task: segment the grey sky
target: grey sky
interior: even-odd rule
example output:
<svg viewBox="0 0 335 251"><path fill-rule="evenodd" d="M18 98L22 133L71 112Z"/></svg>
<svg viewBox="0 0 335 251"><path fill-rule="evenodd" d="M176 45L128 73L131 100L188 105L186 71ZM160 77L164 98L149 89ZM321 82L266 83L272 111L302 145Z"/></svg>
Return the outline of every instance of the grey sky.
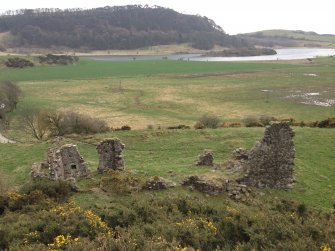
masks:
<svg viewBox="0 0 335 251"><path fill-rule="evenodd" d="M131 1L125 0L97 0L93 1L75 0L11 0L7 1L3 1L0 6L0 14L7 10L11 10L27 8L88 8L119 5L135 4L150 5L157 5L174 9L177 11L188 14L198 14L212 19L228 33L233 34L263 30L268 29L283 29L313 31L323 34L335 34L335 23L334 19L335 1L331 0L265 0L209 0L205 1L179 0L135 0Z"/></svg>

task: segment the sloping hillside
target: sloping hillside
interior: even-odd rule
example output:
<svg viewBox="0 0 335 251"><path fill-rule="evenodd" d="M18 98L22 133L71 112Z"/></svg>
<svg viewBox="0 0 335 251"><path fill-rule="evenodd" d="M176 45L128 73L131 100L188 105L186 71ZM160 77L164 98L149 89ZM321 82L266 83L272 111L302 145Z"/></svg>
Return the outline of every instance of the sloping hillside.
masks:
<svg viewBox="0 0 335 251"><path fill-rule="evenodd" d="M302 46L309 47L307 46L328 47L335 47L335 35L327 34L318 34L314 32L297 31L287 30L266 30L264 31L260 31L251 33L241 34L240 37L246 39L251 43L253 43L264 46L285 46L287 47Z"/></svg>
<svg viewBox="0 0 335 251"><path fill-rule="evenodd" d="M55 46L72 48L76 49L81 48L86 48L92 50L127 49L132 49L155 45L170 44L190 43L192 47L202 49L211 49L214 45L229 46L240 46L245 45L243 39L227 35L214 21L204 17L193 15L187 15L179 13L171 9L156 6L152 7L136 5L123 6L107 7L87 10L75 9L66 10L52 9L44 9L9 11L0 17L0 33L10 32L13 37L7 44L2 46L11 47L29 47L50 48Z"/></svg>

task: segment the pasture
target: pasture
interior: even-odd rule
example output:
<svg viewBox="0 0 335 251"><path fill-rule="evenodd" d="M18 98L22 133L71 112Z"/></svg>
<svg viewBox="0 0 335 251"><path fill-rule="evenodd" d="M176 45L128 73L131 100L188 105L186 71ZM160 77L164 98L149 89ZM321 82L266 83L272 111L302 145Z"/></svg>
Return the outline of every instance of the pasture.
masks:
<svg viewBox="0 0 335 251"><path fill-rule="evenodd" d="M206 169L198 169L193 166L196 156L204 149L213 149L218 163L222 162L228 158L232 150L238 147L251 148L256 140L262 137L263 128L222 128L214 130L166 130L167 127L182 124L193 126L199 117L204 114L216 115L224 122L241 122L245 117L267 115L283 119L292 117L299 121L314 121L335 116L335 108L303 103L304 99L313 98L325 101L335 99L334 72L335 60L331 58L306 61L279 63L230 63L190 62L164 60L154 61L108 62L81 60L79 64L71 66L40 66L33 68L16 70L0 69L0 80L16 80L23 92L22 99L12 117L12 129L6 132L8 136L24 143L16 145L0 145L2 173L9 176L10 183L18 185L28 178L31 164L44 158L46 149L50 146L50 142L37 143L22 132L20 117L27 107L32 108L76 111L106 120L111 127L130 126L136 130L129 132L111 132L106 134L78 137L65 140L69 142L75 140L78 144L93 171L97 165L97 158L93 144L105 137L119 137L128 146L125 155L127 167L144 176L159 175L180 182L182 175L211 172ZM325 129L295 128L297 154L296 167L297 184L291 193L269 191L281 197L291 197L317 207L330 207L334 199L334 175L331 169L334 158L330 150L335 148L332 138L333 131ZM175 173L173 177L169 177L169 172ZM307 93L319 93L314 96Z"/></svg>
<svg viewBox="0 0 335 251"><path fill-rule="evenodd" d="M245 118L252 116L259 117L265 115L283 119L293 118L297 121L313 122L335 116L335 61L333 57L318 59L286 62L248 63L220 63L159 60L153 61L105 62L80 60L78 64L66 66L38 66L27 69L8 69L0 66L0 80L15 81L22 91L21 98L16 110L9 114L11 128L1 133L18 143L12 144L0 144L0 249L8 247L12 250L233 250L320 250L327 251L335 247L334 232L335 173L334 168L334 129L294 127L295 135L294 140L296 153L294 173L297 182L291 191L254 188L246 201L236 201L230 198L227 193L211 196L179 185L186 176L204 174L214 177L233 179L238 173L224 169L222 164L229 159L233 150L239 147L249 149L263 136L264 127L246 127L207 129L193 129L194 125L202 115L215 115L223 122L242 124ZM24 131L22 118L28 109L72 111L105 120L112 129L127 125L133 129L129 131L112 130L104 133L79 135L73 134L38 141ZM30 181L30 171L33 163L45 160L49 148L55 148L67 143L76 144L91 171L89 178L77 180L79 192L72 192L68 182ZM102 139L118 137L125 145L124 157L126 172L113 172L101 175L97 173L98 157L96 146ZM143 181L156 175L176 183L177 187L161 191L150 191L140 187L130 191L130 182ZM195 166L197 156L205 149L211 149L214 153L216 168ZM179 125L187 125L190 129L167 129Z"/></svg>

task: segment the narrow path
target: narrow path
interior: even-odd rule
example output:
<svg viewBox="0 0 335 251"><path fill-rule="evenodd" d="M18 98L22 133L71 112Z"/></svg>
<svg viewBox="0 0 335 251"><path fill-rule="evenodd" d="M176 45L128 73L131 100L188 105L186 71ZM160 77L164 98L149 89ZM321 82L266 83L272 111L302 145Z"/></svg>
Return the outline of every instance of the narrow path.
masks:
<svg viewBox="0 0 335 251"><path fill-rule="evenodd" d="M5 137L0 133L0 143L15 143L15 141L10 140Z"/></svg>

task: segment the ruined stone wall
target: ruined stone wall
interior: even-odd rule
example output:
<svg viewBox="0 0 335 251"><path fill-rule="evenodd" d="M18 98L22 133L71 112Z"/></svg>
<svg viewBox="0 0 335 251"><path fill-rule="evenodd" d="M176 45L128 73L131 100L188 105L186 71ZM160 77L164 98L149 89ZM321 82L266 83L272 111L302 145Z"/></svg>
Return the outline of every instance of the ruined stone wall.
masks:
<svg viewBox="0 0 335 251"><path fill-rule="evenodd" d="M267 188L290 189L295 181L293 174L295 151L293 139L294 135L293 131L287 122L272 122L270 126L266 127L263 139L254 146L250 151L248 155L248 159L245 164L246 172L245 176L238 181L241 183L261 188Z"/></svg>
<svg viewBox="0 0 335 251"><path fill-rule="evenodd" d="M99 159L98 172L101 173L109 169L116 170L124 170L124 164L123 157L122 153L125 146L122 143L119 139L106 139L104 140L98 144L97 149L99 155Z"/></svg>
<svg viewBox="0 0 335 251"><path fill-rule="evenodd" d="M73 178L84 177L89 175L89 171L83 158L80 154L76 145L68 144L62 146L58 149L49 151L47 160L49 167L49 178L52 180L68 180Z"/></svg>
<svg viewBox="0 0 335 251"><path fill-rule="evenodd" d="M212 177L200 176L192 175L194 176L189 176L185 178L182 182L182 186L186 186L208 194L215 195L222 194L226 193L229 197L235 200L239 200L244 201L248 200L251 195L252 191L250 188L243 184L239 184L235 181L226 179L222 177Z"/></svg>
<svg viewBox="0 0 335 251"><path fill-rule="evenodd" d="M210 150L205 150L203 153L198 156L198 159L196 163L197 166L213 166L214 164L214 156L212 151Z"/></svg>

